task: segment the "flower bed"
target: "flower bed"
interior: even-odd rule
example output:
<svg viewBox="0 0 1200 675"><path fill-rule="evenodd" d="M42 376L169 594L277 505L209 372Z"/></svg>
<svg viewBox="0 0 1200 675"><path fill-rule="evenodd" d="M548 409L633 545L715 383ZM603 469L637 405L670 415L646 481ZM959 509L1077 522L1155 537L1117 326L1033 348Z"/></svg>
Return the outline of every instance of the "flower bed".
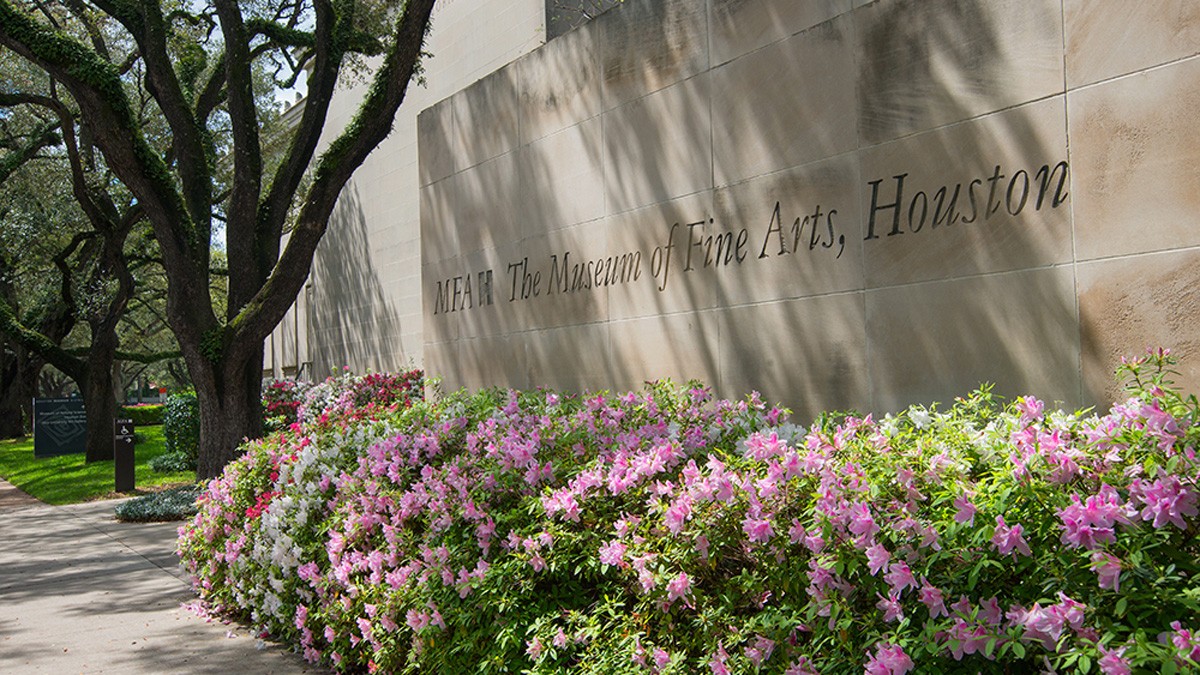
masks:
<svg viewBox="0 0 1200 675"><path fill-rule="evenodd" d="M1195 398L1183 399L1164 383L1168 355L1158 352L1128 365L1132 396L1104 415L1050 411L1032 397L1001 405L984 388L944 409L916 407L882 420L827 414L803 430L754 397L738 402L711 399L706 389L653 384L643 393L568 397L545 391L460 393L393 412L345 407L257 443L207 487L195 519L181 530L180 553L200 595L219 609L243 615L316 660L347 671L416 672L730 672L849 673L1186 670L1200 666L1200 605Z"/></svg>

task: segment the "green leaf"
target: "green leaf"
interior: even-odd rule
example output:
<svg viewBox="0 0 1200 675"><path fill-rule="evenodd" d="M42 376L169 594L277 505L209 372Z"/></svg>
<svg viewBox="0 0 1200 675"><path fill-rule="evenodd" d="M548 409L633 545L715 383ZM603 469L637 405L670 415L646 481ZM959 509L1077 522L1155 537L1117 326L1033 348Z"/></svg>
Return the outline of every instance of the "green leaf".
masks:
<svg viewBox="0 0 1200 675"><path fill-rule="evenodd" d="M1173 660L1167 660L1163 665L1160 671L1161 675L1176 675L1178 672L1178 668Z"/></svg>
<svg viewBox="0 0 1200 675"><path fill-rule="evenodd" d="M1127 599L1123 597L1117 601L1115 609L1116 614L1118 617L1122 617L1125 615L1127 608Z"/></svg>
<svg viewBox="0 0 1200 675"><path fill-rule="evenodd" d="M1014 654L1017 658L1025 658L1026 650L1023 644L1019 642L1012 642L1012 650Z"/></svg>
<svg viewBox="0 0 1200 675"><path fill-rule="evenodd" d="M995 650L998 639L993 636L986 643L984 652L987 657L991 658Z"/></svg>
<svg viewBox="0 0 1200 675"><path fill-rule="evenodd" d="M1081 654L1078 660L1078 672L1086 674L1090 671L1092 663L1091 658L1085 654Z"/></svg>

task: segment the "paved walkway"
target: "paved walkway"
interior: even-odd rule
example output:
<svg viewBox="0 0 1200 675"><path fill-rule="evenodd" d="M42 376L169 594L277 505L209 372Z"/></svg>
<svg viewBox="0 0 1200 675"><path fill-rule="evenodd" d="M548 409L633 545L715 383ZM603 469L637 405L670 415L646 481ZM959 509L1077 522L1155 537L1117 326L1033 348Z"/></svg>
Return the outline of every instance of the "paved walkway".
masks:
<svg viewBox="0 0 1200 675"><path fill-rule="evenodd" d="M0 673L209 673L225 675L236 673L324 673L283 648L257 640L247 628L204 619L180 605L195 599L173 554L178 523L119 523L112 514L116 501L102 501L62 507L45 505L0 479Z"/></svg>

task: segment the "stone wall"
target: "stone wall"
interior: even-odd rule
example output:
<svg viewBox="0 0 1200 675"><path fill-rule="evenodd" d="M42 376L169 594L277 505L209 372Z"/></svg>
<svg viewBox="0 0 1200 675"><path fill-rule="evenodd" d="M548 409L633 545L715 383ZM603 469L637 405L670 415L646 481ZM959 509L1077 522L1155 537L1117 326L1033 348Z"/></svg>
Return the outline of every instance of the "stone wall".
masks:
<svg viewBox="0 0 1200 675"><path fill-rule="evenodd" d="M314 259L309 283L279 327L266 342L265 373L275 375L300 373L307 378L319 379L346 365L356 372L405 369L423 364L423 337L417 148L417 113L544 43L545 36L543 0L439 0L434 9L426 48L432 55L424 60L425 84L412 84L394 121L392 134L373 152L344 189ZM324 147L350 122L366 91L369 73L348 76L331 103Z"/></svg>
<svg viewBox="0 0 1200 675"><path fill-rule="evenodd" d="M1121 356L1163 344L1183 356L1181 381L1193 392L1200 383L1200 225L1200 140L1200 4L1187 0L1135 3L1118 0L631 0L422 112L420 119L421 247L425 366L447 386L551 386L569 389L631 388L651 378L702 379L729 397L755 390L806 415L828 407L888 411L912 402L947 400L989 380L1004 394L1028 393L1072 405L1107 401L1118 393L1110 374Z"/></svg>

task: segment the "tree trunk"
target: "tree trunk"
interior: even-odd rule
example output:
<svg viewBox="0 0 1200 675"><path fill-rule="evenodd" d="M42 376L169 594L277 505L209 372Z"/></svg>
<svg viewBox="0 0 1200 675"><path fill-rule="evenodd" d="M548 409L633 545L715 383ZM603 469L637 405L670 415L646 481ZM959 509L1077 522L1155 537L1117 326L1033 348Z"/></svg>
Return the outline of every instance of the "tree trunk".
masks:
<svg viewBox="0 0 1200 675"><path fill-rule="evenodd" d="M86 375L82 382L77 382L83 391L86 419L86 450L85 459L87 463L114 459L113 426L117 408L114 393L112 373L117 340L114 329L94 328L85 371Z"/></svg>
<svg viewBox="0 0 1200 675"><path fill-rule="evenodd" d="M13 352L0 353L0 439L19 438L28 434L31 430L32 418L31 401L36 392L37 378L43 364L40 359L30 359L21 346L11 345Z"/></svg>
<svg viewBox="0 0 1200 675"><path fill-rule="evenodd" d="M210 364L203 368L190 368L200 408L200 444L197 471L197 478L204 480L219 476L227 463L239 455L239 446L248 438L259 438L262 434L261 382L262 376L262 347L258 346L247 357L218 364Z"/></svg>

